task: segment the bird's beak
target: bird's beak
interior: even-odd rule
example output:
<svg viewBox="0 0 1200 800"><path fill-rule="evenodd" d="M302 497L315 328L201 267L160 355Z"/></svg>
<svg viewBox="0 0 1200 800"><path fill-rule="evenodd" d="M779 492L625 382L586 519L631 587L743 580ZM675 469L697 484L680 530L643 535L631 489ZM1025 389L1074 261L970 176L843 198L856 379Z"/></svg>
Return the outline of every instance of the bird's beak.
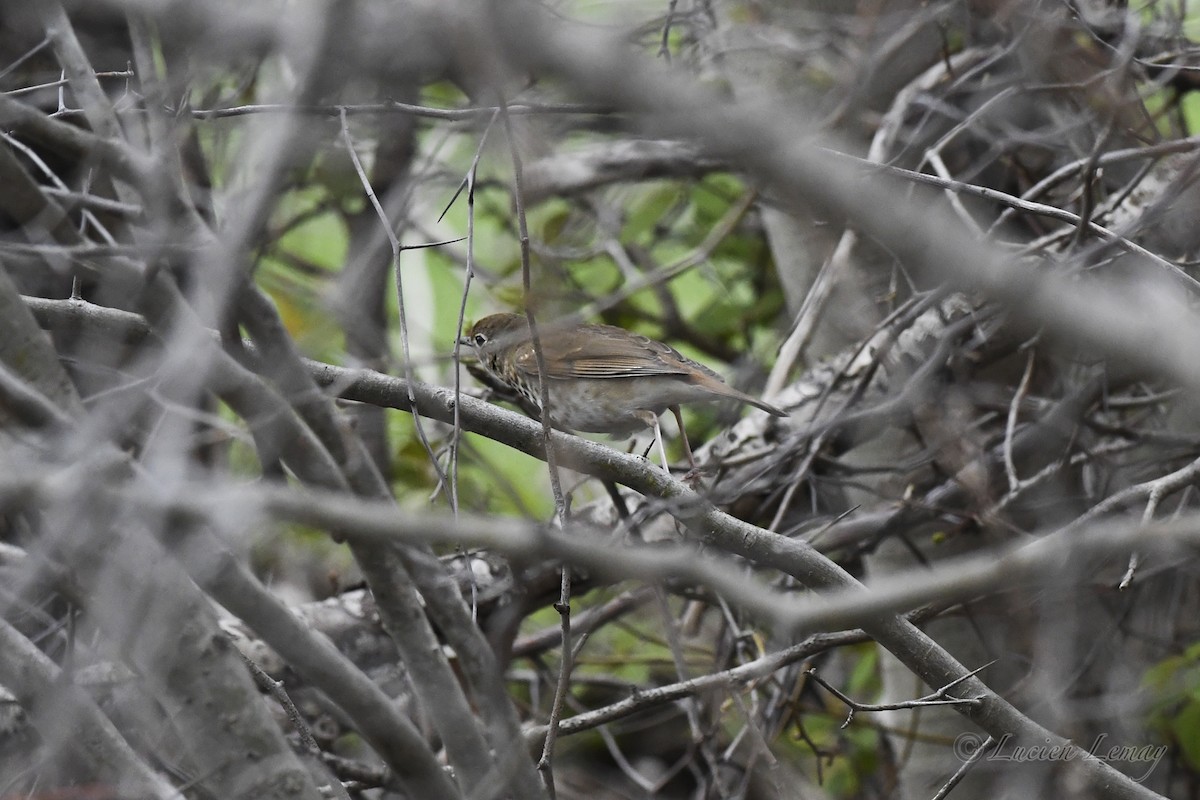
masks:
<svg viewBox="0 0 1200 800"><path fill-rule="evenodd" d="M471 346L472 342L468 336L462 336L457 339L457 344L464 346Z"/></svg>

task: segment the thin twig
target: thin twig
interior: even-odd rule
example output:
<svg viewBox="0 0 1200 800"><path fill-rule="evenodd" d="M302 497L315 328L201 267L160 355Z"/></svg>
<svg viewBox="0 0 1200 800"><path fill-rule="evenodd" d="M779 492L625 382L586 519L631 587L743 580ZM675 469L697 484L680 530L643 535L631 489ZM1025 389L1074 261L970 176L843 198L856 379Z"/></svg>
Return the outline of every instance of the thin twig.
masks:
<svg viewBox="0 0 1200 800"><path fill-rule="evenodd" d="M820 677L814 669L807 669L804 673L848 706L849 712L841 727L845 728L851 723L856 712L877 712L945 705L981 705L982 697L970 698L958 698L948 697L949 690L960 683L976 675L995 662L991 662L957 678L934 692L917 699L884 704L866 704L853 700Z"/></svg>
<svg viewBox="0 0 1200 800"><path fill-rule="evenodd" d="M963 779L966 775L992 747L997 740L989 734L976 748L939 790L931 800L944 800L950 793Z"/></svg>
<svg viewBox="0 0 1200 800"><path fill-rule="evenodd" d="M406 305L404 298L402 271L400 261L401 245L383 208L374 190L353 144L346 115L342 114L340 118L343 142L365 193L380 220L392 250L392 261L395 277L404 372L410 387L415 377L413 369L407 323ZM410 394L409 399L412 404L412 416L416 433L442 486L449 486L449 481L441 466L424 429L415 396ZM452 509L456 508L457 498L451 490L446 493Z"/></svg>
<svg viewBox="0 0 1200 800"><path fill-rule="evenodd" d="M1027 364L1017 389L1011 401L1006 423L1004 445L1004 460L1010 491L1015 491L1020 484L1016 469L1013 451L1013 445L1020 404L1028 388L1035 362L1036 351L1031 348L1027 360Z"/></svg>
<svg viewBox="0 0 1200 800"><path fill-rule="evenodd" d="M454 109L447 109L416 105L397 101L391 101L386 103L370 104L326 105L252 104L214 109L186 109L186 113L198 119L214 119L273 113L282 113L332 117L400 113L421 117L449 121L469 121L494 117L500 110L502 106L488 106ZM507 107L511 114L520 116L546 114L576 114L589 115L612 114L614 109L602 106L583 104L548 104L515 104ZM167 109L177 113L179 109Z"/></svg>
<svg viewBox="0 0 1200 800"><path fill-rule="evenodd" d="M499 108L509 146L513 167L513 197L518 226L525 311L538 370L540 416L546 448L546 455L551 487L555 502L557 516L561 524L565 524L570 513L563 493L556 454L552 443L550 414L551 410L548 370L533 307L532 276L530 257L528 224L524 204L522 160L519 153L513 126L501 92Z"/></svg>
<svg viewBox="0 0 1200 800"><path fill-rule="evenodd" d="M455 399L455 411L449 444L450 477L449 490L452 497L451 506L457 509L459 443L461 434L458 411L458 399L461 395L461 385L460 352L468 299L475 268L475 193L477 170L488 135L494 124L497 114L493 114L481 136L464 180L467 196L467 255L464 282L458 314L453 352L454 368L453 374Z"/></svg>

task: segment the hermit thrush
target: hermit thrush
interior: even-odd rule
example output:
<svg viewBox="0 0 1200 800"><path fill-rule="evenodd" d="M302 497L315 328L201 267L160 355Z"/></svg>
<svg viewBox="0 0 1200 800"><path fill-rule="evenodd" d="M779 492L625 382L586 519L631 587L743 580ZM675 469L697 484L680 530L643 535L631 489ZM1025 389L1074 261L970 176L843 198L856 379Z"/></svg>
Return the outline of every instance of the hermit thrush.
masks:
<svg viewBox="0 0 1200 800"><path fill-rule="evenodd" d="M788 413L728 386L716 373L665 344L611 325L586 324L572 327L540 326L540 341L546 365L551 422L555 427L570 431L609 433L621 439L640 429L653 428L662 454L658 415L670 408L679 423L688 460L695 467L678 407L685 402L728 399L751 404L773 415L785 417ZM536 409L541 407L538 366L526 317L502 312L480 319L459 343L473 347L483 368L497 380L522 394Z"/></svg>

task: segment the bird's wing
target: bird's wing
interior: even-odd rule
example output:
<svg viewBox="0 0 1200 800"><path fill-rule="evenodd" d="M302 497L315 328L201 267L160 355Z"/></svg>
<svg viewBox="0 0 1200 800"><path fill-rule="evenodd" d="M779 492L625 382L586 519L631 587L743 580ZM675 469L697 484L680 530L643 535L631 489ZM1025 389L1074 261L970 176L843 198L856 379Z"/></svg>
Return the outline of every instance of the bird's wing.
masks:
<svg viewBox="0 0 1200 800"><path fill-rule="evenodd" d="M548 377L555 379L588 378L595 379L622 378L661 375L687 375L697 366L667 345L608 326L595 325L578 328L577 333L584 335L558 336L550 333L542 338L543 352L547 363ZM516 367L531 377L538 375L536 356L531 341L519 346L515 354Z"/></svg>

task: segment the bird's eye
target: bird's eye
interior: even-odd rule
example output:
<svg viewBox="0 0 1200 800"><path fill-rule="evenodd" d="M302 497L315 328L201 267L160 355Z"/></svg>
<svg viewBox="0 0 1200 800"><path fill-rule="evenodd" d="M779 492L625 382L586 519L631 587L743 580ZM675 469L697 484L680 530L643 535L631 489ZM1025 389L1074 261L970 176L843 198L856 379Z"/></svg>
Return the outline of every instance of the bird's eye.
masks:
<svg viewBox="0 0 1200 800"><path fill-rule="evenodd" d="M475 345L481 347L487 342L487 338L483 333L478 333L474 335L473 340Z"/></svg>

